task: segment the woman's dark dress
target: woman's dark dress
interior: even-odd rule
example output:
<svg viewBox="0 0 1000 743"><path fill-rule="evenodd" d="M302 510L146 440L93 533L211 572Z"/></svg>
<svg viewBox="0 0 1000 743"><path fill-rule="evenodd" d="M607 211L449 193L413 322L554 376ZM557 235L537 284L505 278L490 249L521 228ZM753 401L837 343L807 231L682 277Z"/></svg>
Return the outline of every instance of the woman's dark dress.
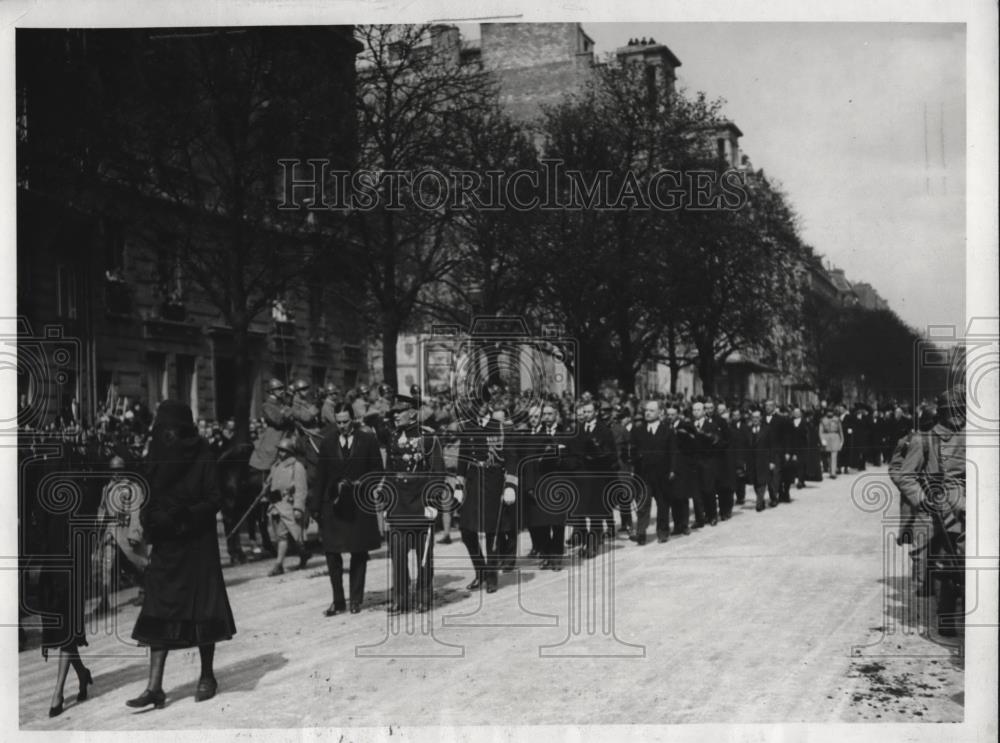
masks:
<svg viewBox="0 0 1000 743"><path fill-rule="evenodd" d="M145 577L145 600L131 637L141 643L153 647L184 648L231 639L236 630L223 579L218 543L216 515L222 505L217 480L215 459L208 442L194 434L183 437L160 436L155 431L150 453L150 500L142 515L142 522L153 546Z"/></svg>

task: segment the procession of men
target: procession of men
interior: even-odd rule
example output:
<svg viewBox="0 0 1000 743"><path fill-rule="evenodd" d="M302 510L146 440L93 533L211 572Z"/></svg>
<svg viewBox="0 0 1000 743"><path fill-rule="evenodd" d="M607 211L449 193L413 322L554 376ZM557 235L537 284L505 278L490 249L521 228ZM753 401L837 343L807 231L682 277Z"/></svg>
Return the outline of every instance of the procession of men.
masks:
<svg viewBox="0 0 1000 743"><path fill-rule="evenodd" d="M245 562L242 534L255 546L259 534L266 547L253 550L276 558L269 576L284 574L286 555L296 553L302 569L318 548L325 554L333 596L324 616L361 612L365 602L365 576L370 553L386 545L392 583L387 608L392 614L433 609L434 543L451 543L450 524L456 523L473 572L467 590L498 591L500 574L527 566L559 571L566 567L568 555L580 561L592 558L620 535L638 546L662 543L726 523L750 492L756 513L793 502L792 491L842 470L821 439L821 423L830 410L779 409L774 401L731 406L708 397L684 402L658 395L642 402L613 395L584 393L575 401L564 396L514 393L500 384L486 385L458 400L426 393L414 384L405 396L386 385L362 386L344 395L332 384L314 393L303 379L286 385L277 379L269 381L244 487L256 491L240 515L231 509L225 521L231 562ZM350 555L348 592L342 587L343 555ZM867 456L851 461L860 470Z"/></svg>

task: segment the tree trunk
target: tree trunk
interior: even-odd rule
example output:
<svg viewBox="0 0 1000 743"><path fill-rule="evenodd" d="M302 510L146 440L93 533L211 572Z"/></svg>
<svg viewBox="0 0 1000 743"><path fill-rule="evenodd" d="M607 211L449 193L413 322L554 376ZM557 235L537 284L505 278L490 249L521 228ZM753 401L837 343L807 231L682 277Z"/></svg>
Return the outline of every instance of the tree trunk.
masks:
<svg viewBox="0 0 1000 743"><path fill-rule="evenodd" d="M711 348L707 349L699 349L698 369L700 378L702 383L702 395L715 395L716 360Z"/></svg>
<svg viewBox="0 0 1000 743"><path fill-rule="evenodd" d="M386 312L383 317L382 328L382 344L383 348L382 371L383 382L395 388L397 384L397 344L399 333L399 327L392 313Z"/></svg>
<svg viewBox="0 0 1000 743"><path fill-rule="evenodd" d="M670 374L669 392L672 396L677 394L678 380L681 365L678 358L676 332L673 322L668 322L666 328L667 350L667 363Z"/></svg>
<svg viewBox="0 0 1000 743"><path fill-rule="evenodd" d="M252 365L249 345L250 341L247 324L242 323L233 327L235 379L231 381L234 386L234 412L235 430L234 439L237 444L250 443L250 409L252 393L251 386Z"/></svg>

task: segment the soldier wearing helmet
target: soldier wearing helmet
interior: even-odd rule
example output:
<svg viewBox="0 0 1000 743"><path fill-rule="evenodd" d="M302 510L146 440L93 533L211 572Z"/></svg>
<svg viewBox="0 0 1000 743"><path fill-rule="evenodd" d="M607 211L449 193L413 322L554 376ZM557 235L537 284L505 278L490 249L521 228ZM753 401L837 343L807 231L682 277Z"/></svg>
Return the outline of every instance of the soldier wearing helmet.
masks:
<svg viewBox="0 0 1000 743"><path fill-rule="evenodd" d="M300 568L304 568L310 556L304 544L304 530L307 522L306 511L306 502L308 495L306 472L305 467L296 455L295 441L288 436L280 440L277 446L278 458L271 468L262 488L262 499L269 504L268 510L277 540L277 561L269 576L284 574L283 563L288 551L290 538L300 547Z"/></svg>
<svg viewBox="0 0 1000 743"><path fill-rule="evenodd" d="M944 636L954 636L962 618L955 616L957 601L961 594L961 583L954 577L964 573L965 546L966 486L965 424L966 420L965 394L962 388L954 388L937 397L937 412L934 424L930 431L917 431L906 445L905 455L893 478L901 493L901 510L905 521L904 530L912 529L919 521L931 521L931 537L924 566L923 584L919 595L931 595L932 581L936 576L942 583L937 607L938 632Z"/></svg>
<svg viewBox="0 0 1000 743"><path fill-rule="evenodd" d="M250 472L249 476L251 492L261 487L278 455L277 447L279 442L292 427L291 409L286 403L285 385L279 379L271 379L267 385L267 396L262 406L262 414L264 425L258 435L253 452L249 460ZM251 541L255 540L257 527L260 528L264 549L273 554L274 550L267 529L264 509L260 509L248 519L248 531Z"/></svg>
<svg viewBox="0 0 1000 743"><path fill-rule="evenodd" d="M332 383L328 383L324 389L324 398L321 409L320 416L322 428L336 427L335 414L335 408L342 402L341 395L339 388Z"/></svg>

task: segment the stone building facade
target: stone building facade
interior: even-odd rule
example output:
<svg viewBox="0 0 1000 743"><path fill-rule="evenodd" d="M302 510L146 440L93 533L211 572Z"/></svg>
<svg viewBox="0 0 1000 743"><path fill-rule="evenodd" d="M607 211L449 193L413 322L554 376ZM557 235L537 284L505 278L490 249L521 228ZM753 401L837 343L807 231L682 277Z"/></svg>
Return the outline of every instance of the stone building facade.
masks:
<svg viewBox="0 0 1000 743"><path fill-rule="evenodd" d="M153 248L128 225L108 217L101 204L114 197L99 183L68 184L54 174L44 150L50 142L61 142L74 123L49 114L60 109L53 97L64 95L63 65L51 66L51 80L33 70L33 56L65 55L65 65L85 65L83 55L96 46L86 32L41 31L31 38L18 33L19 174L17 212L18 313L25 332L36 338L50 332L59 336L71 356L65 365L54 364L51 352L32 361L27 346L18 363L19 420L33 427L50 423L57 414L81 422L92 421L102 404L141 401L153 409L163 398L179 399L190 404L197 419L222 420L232 416L236 405L233 381L237 374L232 331L220 321L221 312L180 266L164 264L163 253ZM299 286L255 318L250 327L251 416L258 416L264 383L270 377L351 386L367 379L365 319L318 277ZM329 43L340 46L340 67L327 72L353 81L356 46L350 27L329 27ZM164 215L168 207L146 197L136 213ZM344 101L346 111L354 104Z"/></svg>

